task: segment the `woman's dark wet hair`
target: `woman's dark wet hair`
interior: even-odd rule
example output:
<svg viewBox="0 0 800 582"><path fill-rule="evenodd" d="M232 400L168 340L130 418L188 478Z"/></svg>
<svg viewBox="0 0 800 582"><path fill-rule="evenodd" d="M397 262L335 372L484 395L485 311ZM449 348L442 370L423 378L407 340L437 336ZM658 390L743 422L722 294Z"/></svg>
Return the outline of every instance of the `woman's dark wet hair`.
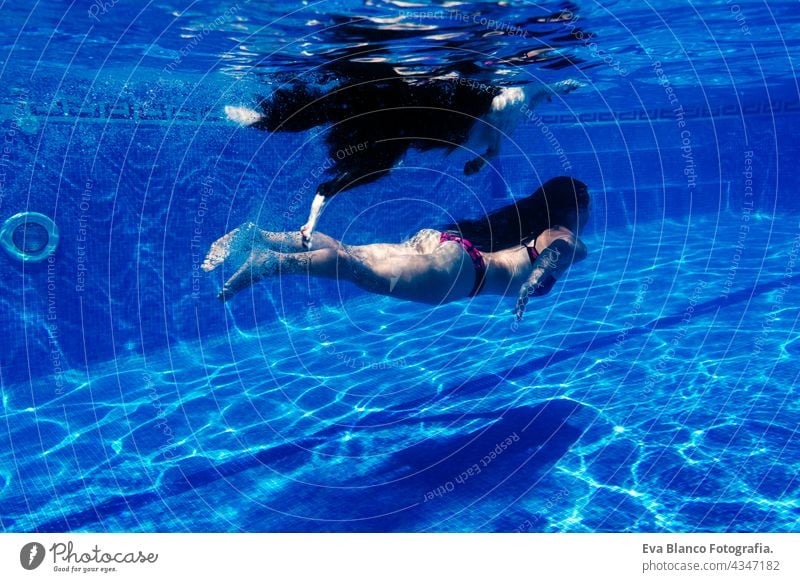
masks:
<svg viewBox="0 0 800 582"><path fill-rule="evenodd" d="M546 229L559 225L573 225L579 210L589 210L590 198L586 184L570 177L561 176L549 180L529 196L492 212L481 218L464 220L443 226L440 230L454 232L467 239L482 251L494 252L513 247L533 239Z"/></svg>

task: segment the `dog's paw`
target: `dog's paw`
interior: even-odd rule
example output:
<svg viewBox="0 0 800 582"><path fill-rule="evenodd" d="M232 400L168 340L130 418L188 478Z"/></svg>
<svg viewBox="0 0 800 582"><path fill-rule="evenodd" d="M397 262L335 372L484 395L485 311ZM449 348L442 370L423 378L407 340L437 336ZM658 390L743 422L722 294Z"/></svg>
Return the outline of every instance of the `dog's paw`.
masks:
<svg viewBox="0 0 800 582"><path fill-rule="evenodd" d="M463 170L465 175L470 176L480 171L484 164L480 158L476 158L466 163Z"/></svg>
<svg viewBox="0 0 800 582"><path fill-rule="evenodd" d="M313 232L311 229L310 225L306 224L300 228L300 232L302 237L302 241L303 247L307 250L312 250L312 244Z"/></svg>

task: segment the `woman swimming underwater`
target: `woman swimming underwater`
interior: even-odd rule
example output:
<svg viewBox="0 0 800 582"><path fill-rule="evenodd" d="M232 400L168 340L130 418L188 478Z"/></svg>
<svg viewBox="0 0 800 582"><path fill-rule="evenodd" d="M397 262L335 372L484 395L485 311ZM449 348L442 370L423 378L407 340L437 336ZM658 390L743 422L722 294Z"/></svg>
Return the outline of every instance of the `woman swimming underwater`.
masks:
<svg viewBox="0 0 800 582"><path fill-rule="evenodd" d="M517 296L515 315L521 320L529 297L548 293L558 277L572 264L585 258L588 250L578 238L589 217L589 194L585 184L569 177L558 177L548 181L528 197L499 209L480 219L459 221L440 230L423 229L407 242L399 244L346 245L318 232L317 250L306 251L301 233L274 233L259 229L252 223L244 224L213 243L202 266L208 273L228 261L234 261L236 270L223 286L218 298L225 301L264 277L281 274L308 274L313 276L348 280L368 291L407 300L431 304L445 303L482 294Z"/></svg>

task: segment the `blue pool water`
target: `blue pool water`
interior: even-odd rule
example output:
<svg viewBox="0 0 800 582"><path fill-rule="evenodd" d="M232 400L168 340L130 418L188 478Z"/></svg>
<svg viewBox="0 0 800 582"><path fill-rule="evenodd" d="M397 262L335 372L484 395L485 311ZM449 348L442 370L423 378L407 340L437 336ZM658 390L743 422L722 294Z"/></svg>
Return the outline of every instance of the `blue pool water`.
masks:
<svg viewBox="0 0 800 582"><path fill-rule="evenodd" d="M0 221L20 212L40 212L59 225L59 248L47 261L26 264L0 254L3 349L0 353L0 526L5 531L569 531L799 531L798 273L800 248L797 160L799 16L790 2L628 3L472 3L454 7L337 1L264 5L242 1L135 6L122 2L0 6L6 25L2 45ZM387 178L334 199L319 229L348 242L399 242L417 230L507 204L555 175L571 174L588 184L593 197L587 260L570 270L548 296L532 301L521 326L513 327L512 300L483 296L434 308L366 294L345 282L282 278L260 283L224 306L214 299L222 281L196 269L214 239L247 219L271 230L295 230L305 217L309 196L296 214L289 211L298 186L324 161L323 131L274 135L232 127L222 114L224 104L251 104L280 71L302 74L355 47L419 75L434 68L470 70L473 78L512 85L576 78L587 86L542 107L505 142L502 156L474 178L460 172L468 155L413 152ZM541 56L521 64L513 58L532 49Z"/></svg>

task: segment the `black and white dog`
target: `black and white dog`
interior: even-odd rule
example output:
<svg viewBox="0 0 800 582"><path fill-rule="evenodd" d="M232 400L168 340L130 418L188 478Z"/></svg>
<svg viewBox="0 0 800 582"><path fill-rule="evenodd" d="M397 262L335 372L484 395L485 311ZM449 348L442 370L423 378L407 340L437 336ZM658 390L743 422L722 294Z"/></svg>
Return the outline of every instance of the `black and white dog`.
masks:
<svg viewBox="0 0 800 582"><path fill-rule="evenodd" d="M318 185L307 223L300 228L306 248L311 248L312 237L322 211L333 196L348 189L375 181L390 171L410 148L425 150L437 148L452 150L462 146L478 154L464 165L464 174L474 174L499 153L502 137L512 133L527 111L556 93L565 94L582 86L578 81L567 80L548 86L526 87L498 87L459 77L411 78L399 75L391 65L370 63L369 67L355 66L337 72L332 89L316 82L290 81L259 102L260 111L242 106L225 106L226 117L238 124L272 132L300 132L319 126L329 126L325 139L332 163L327 172L332 178Z"/></svg>

